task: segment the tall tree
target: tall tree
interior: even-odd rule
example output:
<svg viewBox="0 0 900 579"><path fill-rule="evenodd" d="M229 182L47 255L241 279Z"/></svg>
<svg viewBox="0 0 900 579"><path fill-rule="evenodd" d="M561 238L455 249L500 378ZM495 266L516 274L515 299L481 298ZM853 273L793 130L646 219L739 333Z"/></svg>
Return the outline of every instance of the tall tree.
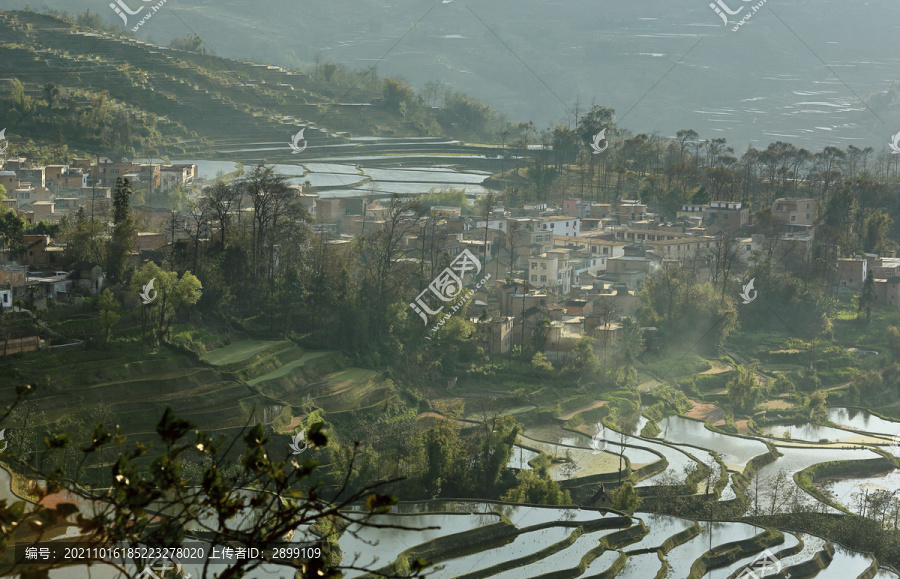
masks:
<svg viewBox="0 0 900 579"><path fill-rule="evenodd" d="M863 226L863 247L864 251L880 254L886 247L889 241L888 234L891 228L893 221L885 211L881 210L875 210L866 217Z"/></svg>
<svg viewBox="0 0 900 579"><path fill-rule="evenodd" d="M10 259L16 259L25 254L26 246L24 239L25 231L25 223L13 210L5 210L0 218L0 235L3 239L4 248L7 254Z"/></svg>
<svg viewBox="0 0 900 579"><path fill-rule="evenodd" d="M122 281L130 254L134 247L137 237L137 225L134 217L130 210L130 202L133 192L128 179L117 178L113 198L113 219L114 225L107 255L107 271L110 279L117 282Z"/></svg>
<svg viewBox="0 0 900 579"><path fill-rule="evenodd" d="M160 269L155 263L151 262L143 266L140 270L136 271L131 281L132 290L137 294L141 294L152 280L156 295L148 294L153 300L148 304L142 304L141 309L149 318L157 340L162 340L170 334L173 321L176 313L182 308L196 304L200 299L202 291L202 283L192 274L186 271L180 278L177 273Z"/></svg>
<svg viewBox="0 0 900 579"><path fill-rule="evenodd" d="M368 303L368 330L370 338L377 341L384 338L387 327L389 305L402 297L405 277L398 269L398 263L407 256L410 249L406 244L406 236L418 230L421 216L418 201L404 199L395 194L387 203L383 224L370 230L361 238L361 254L362 278L360 288L360 296L363 301Z"/></svg>
<svg viewBox="0 0 900 579"><path fill-rule="evenodd" d="M46 104L47 102L48 109L52 110L54 108L60 97L60 90L58 86L53 83L49 83L43 86L43 91Z"/></svg>
<svg viewBox="0 0 900 579"><path fill-rule="evenodd" d="M104 339L108 341L111 336L112 327L118 322L121 317L119 313L121 307L110 289L106 288L101 294L98 303L100 310L100 316L104 331Z"/></svg>
<svg viewBox="0 0 900 579"><path fill-rule="evenodd" d="M227 245L227 238L228 228L233 212L239 210L241 194L240 188L240 184L230 185L226 183L222 180L218 180L213 186L205 188L203 192L205 195L205 203L209 210L212 218L217 222L219 227L218 236L223 248Z"/></svg>

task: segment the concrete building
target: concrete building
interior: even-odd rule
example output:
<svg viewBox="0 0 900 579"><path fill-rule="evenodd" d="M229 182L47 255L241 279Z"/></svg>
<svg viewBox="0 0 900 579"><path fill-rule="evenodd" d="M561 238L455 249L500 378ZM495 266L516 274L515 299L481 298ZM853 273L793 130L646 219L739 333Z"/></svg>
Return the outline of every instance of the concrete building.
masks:
<svg viewBox="0 0 900 579"><path fill-rule="evenodd" d="M543 217L539 219L539 229L547 233L569 237L578 237L580 234L580 219L575 217L563 216L552 216L550 217Z"/></svg>
<svg viewBox="0 0 900 579"><path fill-rule="evenodd" d="M140 251L157 250L165 245L165 237L164 233L152 232L138 232L136 241L133 249Z"/></svg>
<svg viewBox="0 0 900 579"><path fill-rule="evenodd" d="M647 205L635 200L625 200L623 199L616 203L616 210L618 214L620 223L624 223L630 221L640 221L645 219Z"/></svg>
<svg viewBox="0 0 900 579"><path fill-rule="evenodd" d="M599 238L587 237L580 237L576 239L564 236L553 236L553 245L556 247L563 247L575 250L583 251L596 256L606 259L624 254L624 247L629 245L625 242Z"/></svg>
<svg viewBox="0 0 900 579"><path fill-rule="evenodd" d="M533 288L552 289L556 294L567 295L571 289L572 270L569 260L570 250L556 249L542 254L529 260L529 283Z"/></svg>
<svg viewBox="0 0 900 579"><path fill-rule="evenodd" d="M479 332L482 336L482 340L486 343L490 352L496 354L504 354L509 352L513 346L514 322L513 316L494 315L489 317L486 321L481 321L477 319L473 319Z"/></svg>
<svg viewBox="0 0 900 579"><path fill-rule="evenodd" d="M19 183L17 175L14 171L0 171L0 184L6 191L8 196L12 196L17 188Z"/></svg>
<svg viewBox="0 0 900 579"><path fill-rule="evenodd" d="M602 219L609 218L613 212L611 204L603 203L590 203L590 218Z"/></svg>
<svg viewBox="0 0 900 579"><path fill-rule="evenodd" d="M900 306L900 275L887 278L874 278L876 299L879 304L896 307Z"/></svg>
<svg viewBox="0 0 900 579"><path fill-rule="evenodd" d="M521 280L517 280L507 283L497 279L495 285L500 301L500 310L502 315L511 316L517 320L521 319L523 311L534 310L546 311L549 301L548 295L544 292L534 291L529 283L525 283Z"/></svg>
<svg viewBox="0 0 900 579"><path fill-rule="evenodd" d="M816 200L809 198L780 198L775 201L772 209L773 217L781 222L794 225L814 225L816 210Z"/></svg>
<svg viewBox="0 0 900 579"><path fill-rule="evenodd" d="M871 269L875 278L888 278L898 276L900 276L900 258L886 258L881 257L874 259Z"/></svg>
<svg viewBox="0 0 900 579"><path fill-rule="evenodd" d="M591 214L592 206L590 202L584 202L581 199L573 198L563 200L563 213L567 216L582 219L593 216Z"/></svg>
<svg viewBox="0 0 900 579"><path fill-rule="evenodd" d="M461 217L461 207L449 206L432 206L430 209L431 216L437 218L457 218Z"/></svg>
<svg viewBox="0 0 900 579"><path fill-rule="evenodd" d="M562 361L573 357L576 344L584 336L584 321L583 317L572 317L568 319L551 321L551 325L544 344L544 353L548 359L555 361Z"/></svg>
<svg viewBox="0 0 900 579"><path fill-rule="evenodd" d="M713 201L703 210L708 220L718 222L726 232L733 233L749 225L749 209L742 206L741 202Z"/></svg>
<svg viewBox="0 0 900 579"><path fill-rule="evenodd" d="M766 246L766 237L761 234L752 234L750 237L737 239L735 240L738 258L738 259L745 263L749 263L751 260L752 253L756 251L764 251Z"/></svg>
<svg viewBox="0 0 900 579"><path fill-rule="evenodd" d="M46 172L45 167L31 167L29 168L23 168L16 171L16 173L20 182L27 182L31 184L35 187L46 187Z"/></svg>
<svg viewBox="0 0 900 579"><path fill-rule="evenodd" d="M862 289L863 284L868 274L868 264L866 260L862 258L839 258L837 261L837 275L839 287L858 291Z"/></svg>

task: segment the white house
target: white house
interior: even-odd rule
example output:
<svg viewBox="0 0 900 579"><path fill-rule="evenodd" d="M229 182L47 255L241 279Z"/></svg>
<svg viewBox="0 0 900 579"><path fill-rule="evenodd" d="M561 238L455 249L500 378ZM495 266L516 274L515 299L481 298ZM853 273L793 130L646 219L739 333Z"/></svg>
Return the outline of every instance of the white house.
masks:
<svg viewBox="0 0 900 579"><path fill-rule="evenodd" d="M539 219L539 226L540 230L556 235L560 235L568 237L576 237L580 236L581 230L581 219L576 217L564 216L556 216L544 217Z"/></svg>
<svg viewBox="0 0 900 579"><path fill-rule="evenodd" d="M503 218L498 219L487 219L487 229L499 230L505 234L507 230L507 219ZM484 219L476 221L476 228L481 230L485 229L485 221Z"/></svg>
<svg viewBox="0 0 900 579"><path fill-rule="evenodd" d="M564 295L568 294L571 288L572 270L569 259L569 250L561 249L555 249L529 259L529 286L533 288L552 288L558 293Z"/></svg>

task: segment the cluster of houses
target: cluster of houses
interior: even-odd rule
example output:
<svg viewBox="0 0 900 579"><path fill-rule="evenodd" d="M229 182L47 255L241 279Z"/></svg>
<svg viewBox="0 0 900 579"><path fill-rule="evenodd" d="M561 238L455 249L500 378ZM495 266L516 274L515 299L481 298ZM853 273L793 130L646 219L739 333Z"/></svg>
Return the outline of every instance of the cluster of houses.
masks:
<svg viewBox="0 0 900 579"><path fill-rule="evenodd" d="M0 302L4 309L12 308L18 300L28 309L46 309L49 299L64 303L78 300L83 295L96 295L107 287L106 274L100 265L88 262L78 262L70 265L68 270L44 270L32 271L27 267L11 261L0 261Z"/></svg>
<svg viewBox="0 0 900 579"><path fill-rule="evenodd" d="M865 254L853 257L838 259L837 283L840 288L860 292L870 272L873 276L876 303L895 307L900 306L900 258L894 257L882 257L876 254Z"/></svg>
<svg viewBox="0 0 900 579"><path fill-rule="evenodd" d="M494 207L478 216L460 207L432 205L427 226L411 229L404 240L409 256L409 267L415 267L427 249L455 256L465 250L478 257L493 280L491 291L480 291L468 312L477 323L485 349L502 354L519 345L538 345L551 360L570 357L578 339L588 334L607 346L619 340L622 317L634 315L638 306L637 292L648 278L667 266L688 266L701 275L712 275L712 264L726 241L734 259L748 265L756 251L811 256L815 234L816 200L784 197L773 202L771 218L780 226L766 233L745 233L755 218L742 202L726 201L683 205L672 220L664 219L639 200L620 198L610 204L571 198L554 207L541 202L517 207ZM11 195L2 203L30 222L55 221L84 207L86 212L106 210L116 178L126 177L160 190L196 182L197 166L133 163L117 157L75 160L71 165L29 166L24 159L7 159L0 181ZM103 268L94 263L67 263L64 250L47 235L27 235L25 253L18 262L0 261L0 306L10 308L19 300L29 309L46 307L48 300L69 301L73 296L99 293L107 285ZM315 222L314 231L338 251L348 247L354 237L384 226L390 218L390 207L363 197L325 198L298 185L294 191ZM859 292L870 270L874 272L879 302L900 307L900 258L867 255L838 260L837 287ZM139 233L135 252L153 252L167 243L159 223L169 212L138 207L148 223L156 222L155 231Z"/></svg>
<svg viewBox="0 0 900 579"><path fill-rule="evenodd" d="M0 184L6 189L6 199L2 201L4 209L16 211L28 223L37 223L41 221L58 222L64 215L72 215L83 207L87 214L100 214L108 210L111 199L111 192L118 178L129 178L133 184L143 183L151 192L167 192L180 185L190 186L198 177L197 165L187 164L136 163L121 157L99 157L76 159L70 164L38 166L23 157L7 158L0 171Z"/></svg>
<svg viewBox="0 0 900 579"><path fill-rule="evenodd" d="M6 191L6 197L0 201L0 210L13 211L31 225L44 221L54 223L83 209L87 216L109 216L112 192L117 178L128 178L135 184L145 184L149 191L168 191L179 185L191 186L197 179L197 165L187 165L132 162L124 158L99 156L92 159L76 159L69 165L35 165L23 157L5 158L0 166L0 183ZM82 295L96 295L106 287L105 273L100 265L86 262L73 263L66 255L65 247L58 244L47 234L24 235L25 252L13 262L5 252L0 252L0 309L11 309L18 301L28 309L44 309L49 301L68 302ZM139 232L133 252L143 254L157 250L165 244L165 235L158 231ZM155 230L169 216L169 211L138 206L134 211Z"/></svg>
<svg viewBox="0 0 900 579"><path fill-rule="evenodd" d="M772 206L772 217L779 225L776 233L741 233L753 224L750 210L740 202L722 201L682 206L672 221L662 219L639 200L621 198L612 203L596 203L572 198L553 208L543 203L508 208L498 207L483 215L467 215L462 207L431 206L431 226L408 235L405 243L414 257L421 248L439 238L442 250L452 256L466 249L479 258L494 279L493 291L479 293L469 313L477 323L485 348L496 353L508 352L517 345L539 343L550 360L569 357L578 339L587 334L603 344L614 344L619 338L622 317L635 314L638 304L637 292L647 278L668 265L690 266L701 275L711 275L712 258L726 238L735 260L748 264L754 252L772 250L785 254L809 255L813 249L816 203L814 199L777 199ZM383 226L390 210L376 202L368 204L361 198L319 198L317 194L298 192L310 213L315 216L318 232L328 234L332 245L348 244L359 233Z"/></svg>

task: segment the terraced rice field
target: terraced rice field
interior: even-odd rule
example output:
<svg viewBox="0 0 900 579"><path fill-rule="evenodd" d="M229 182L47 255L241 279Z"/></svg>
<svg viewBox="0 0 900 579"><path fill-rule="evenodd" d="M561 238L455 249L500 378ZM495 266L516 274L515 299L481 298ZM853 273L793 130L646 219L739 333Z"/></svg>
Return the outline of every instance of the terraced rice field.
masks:
<svg viewBox="0 0 900 579"><path fill-rule="evenodd" d="M331 352L305 352L302 358L295 360L284 365L279 368L268 373L252 379L248 381L249 385L254 386L260 383L285 377L295 370L304 367L310 361L327 355Z"/></svg>
<svg viewBox="0 0 900 579"><path fill-rule="evenodd" d="M209 363L215 366L221 366L241 362L259 354L280 342L276 341L248 340L242 340L233 343L225 347L208 352L201 357L201 360Z"/></svg>
<svg viewBox="0 0 900 579"><path fill-rule="evenodd" d="M785 532L781 535L758 526L737 522L702 523L670 516L642 513L623 518L601 509L565 509L484 502L435 501L424 503L400 503L399 510L407 514L397 518L406 526L440 526L441 530L429 530L416 536L402 531L386 535L379 546L360 544L360 538L344 536L340 539L345 564L384 561L422 550L415 546L437 537L438 555L431 561L430 576L441 579L527 579L556 577L562 571L566 577L640 579L654 578L664 562L668 567L667 579L683 579L693 569L711 548L723 554L702 576L711 579L724 579L737 576L766 550L780 557L783 570L798 565L816 565L817 577L852 579L871 576L876 562L868 555L855 552L808 534ZM504 514L515 526L501 525L493 513ZM834 557L829 564L825 551L834 548ZM885 579L897 577L889 571L876 576ZM389 567L383 565L378 573L390 573ZM348 576L375 577L352 572ZM642 520L647 532L639 527Z"/></svg>

